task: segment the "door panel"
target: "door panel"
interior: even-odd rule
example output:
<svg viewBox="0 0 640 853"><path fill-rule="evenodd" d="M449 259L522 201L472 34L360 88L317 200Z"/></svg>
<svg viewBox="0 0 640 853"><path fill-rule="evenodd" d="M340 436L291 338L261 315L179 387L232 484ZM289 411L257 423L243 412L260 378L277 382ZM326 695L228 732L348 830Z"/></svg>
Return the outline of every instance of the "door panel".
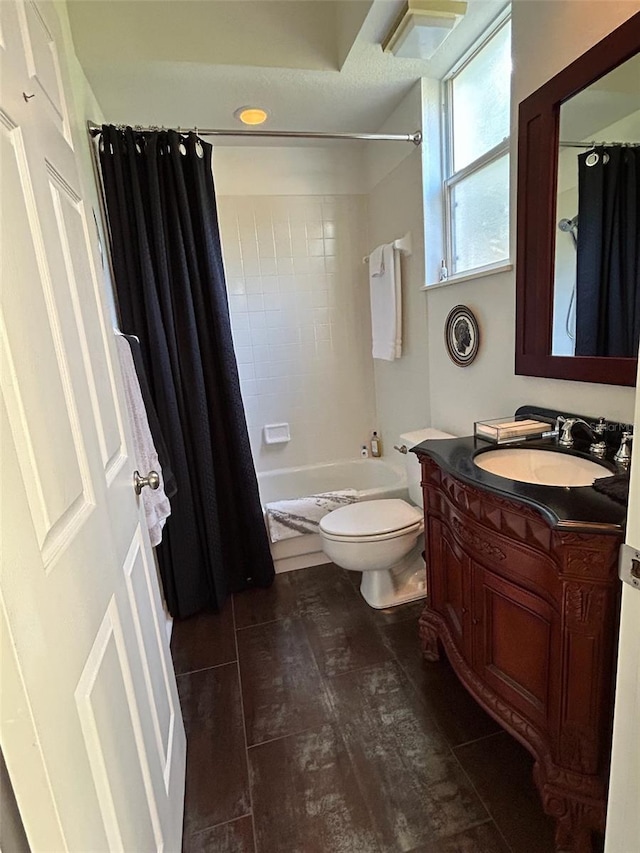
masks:
<svg viewBox="0 0 640 853"><path fill-rule="evenodd" d="M470 587L470 559L453 538L448 529L437 519L429 517L429 536L433 583L430 594L433 608L444 616L461 649L463 649L467 661L471 663L471 646L469 640L469 603L466 590Z"/></svg>
<svg viewBox="0 0 640 853"><path fill-rule="evenodd" d="M93 777L111 850L151 850L161 848L161 836L153 788L149 771L126 648L116 602L112 598L75 691L75 697ZM129 757L125 765L122 756Z"/></svg>
<svg viewBox="0 0 640 853"><path fill-rule="evenodd" d="M0 310L2 329L2 559L3 673L9 673L0 713L2 748L31 847L35 851L180 850L184 779L185 741L156 571L142 512L132 486L133 461L128 457L129 434L113 337L91 249L55 47L58 24L54 4L0 2L4 40L0 61L3 84L0 120L3 173L2 212L2 286Z"/></svg>
<svg viewBox="0 0 640 853"><path fill-rule="evenodd" d="M151 567L147 558L142 532L138 530L124 565L129 605L133 618L137 645L143 666L143 675L147 699L151 713L157 757L163 769L165 788L169 790L169 775L171 767L171 749L177 711L171 686L171 678L166 666L165 635L157 616L155 567ZM142 620L139 614L149 610L153 613L153 620Z"/></svg>
<svg viewBox="0 0 640 853"><path fill-rule="evenodd" d="M44 14L39 5L31 0L20 0L17 4L18 20L31 88L29 94L37 92L44 94L50 114L58 130L69 146L73 148L72 143L65 95L62 84L57 46Z"/></svg>
<svg viewBox="0 0 640 853"><path fill-rule="evenodd" d="M100 301L97 291L97 282L87 238L86 217L81 199L68 183L48 163L49 181L54 211L74 313L85 370L88 377L91 400L105 474L109 485L126 460L121 414L116 395L115 384L110 362L104 327L100 315ZM85 244L85 252L73 252L71 247Z"/></svg>
<svg viewBox="0 0 640 853"><path fill-rule="evenodd" d="M3 171L3 196L12 200L11 209L5 208L2 224L2 298L0 318L6 371L9 375L7 403L14 439L20 450L20 460L46 568L67 538L82 521L94 503L92 485L74 391L70 379L69 362L59 317L58 302L51 283L35 194L21 129L5 114L0 130ZM56 447L61 469L57 470L50 465L51 447ZM39 285L25 294L24 281L31 281Z"/></svg>
<svg viewBox="0 0 640 853"><path fill-rule="evenodd" d="M475 664L481 676L495 692L535 722L546 723L550 705L549 688L557 664L552 655L556 627L552 608L541 598L495 575L478 564L474 564L473 640Z"/></svg>

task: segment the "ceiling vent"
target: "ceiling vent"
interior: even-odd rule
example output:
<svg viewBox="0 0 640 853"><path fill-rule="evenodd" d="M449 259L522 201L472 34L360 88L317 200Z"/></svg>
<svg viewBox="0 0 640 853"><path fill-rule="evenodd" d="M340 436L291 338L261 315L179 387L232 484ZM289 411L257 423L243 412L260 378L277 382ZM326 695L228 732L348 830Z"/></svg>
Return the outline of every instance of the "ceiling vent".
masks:
<svg viewBox="0 0 640 853"><path fill-rule="evenodd" d="M461 0L409 0L382 45L383 50L401 58L420 59L430 59L466 13L468 3Z"/></svg>

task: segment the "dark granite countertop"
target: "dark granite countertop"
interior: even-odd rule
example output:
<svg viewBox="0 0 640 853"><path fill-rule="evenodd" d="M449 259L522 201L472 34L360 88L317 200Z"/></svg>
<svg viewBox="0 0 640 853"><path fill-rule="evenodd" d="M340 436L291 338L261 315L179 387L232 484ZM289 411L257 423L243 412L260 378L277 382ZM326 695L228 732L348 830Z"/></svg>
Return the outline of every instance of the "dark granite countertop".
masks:
<svg viewBox="0 0 640 853"><path fill-rule="evenodd" d="M496 445L481 439L470 436L461 438L428 440L412 448L411 452L430 457L443 469L464 483L524 503L540 512L552 527L585 532L617 533L624 528L626 519L626 508L612 499L598 492L590 486L572 487L544 486L512 480L485 471L473 463L474 457L484 451L517 447L540 448L593 460L592 456L580 450L580 444L568 451L558 447L554 438L524 441L516 444ZM612 475L619 472L614 463L609 460L599 460L610 468Z"/></svg>

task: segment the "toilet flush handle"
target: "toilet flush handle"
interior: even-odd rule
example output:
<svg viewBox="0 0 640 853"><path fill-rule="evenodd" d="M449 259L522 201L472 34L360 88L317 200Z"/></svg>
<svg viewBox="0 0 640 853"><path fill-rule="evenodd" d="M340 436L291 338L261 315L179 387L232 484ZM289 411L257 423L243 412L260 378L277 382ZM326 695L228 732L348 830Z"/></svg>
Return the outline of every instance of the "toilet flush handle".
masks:
<svg viewBox="0 0 640 853"><path fill-rule="evenodd" d="M408 450L407 446L403 444L403 445L400 446L394 445L394 449L403 454L407 454Z"/></svg>

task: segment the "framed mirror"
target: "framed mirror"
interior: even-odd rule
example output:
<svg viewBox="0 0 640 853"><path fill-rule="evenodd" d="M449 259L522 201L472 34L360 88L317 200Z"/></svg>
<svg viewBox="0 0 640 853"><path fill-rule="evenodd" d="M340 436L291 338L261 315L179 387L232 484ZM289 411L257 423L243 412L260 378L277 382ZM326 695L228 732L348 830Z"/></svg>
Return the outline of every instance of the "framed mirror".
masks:
<svg viewBox="0 0 640 853"><path fill-rule="evenodd" d="M516 332L516 374L631 386L635 385L640 316L640 16L639 12L539 89L520 104L518 150Z"/></svg>

